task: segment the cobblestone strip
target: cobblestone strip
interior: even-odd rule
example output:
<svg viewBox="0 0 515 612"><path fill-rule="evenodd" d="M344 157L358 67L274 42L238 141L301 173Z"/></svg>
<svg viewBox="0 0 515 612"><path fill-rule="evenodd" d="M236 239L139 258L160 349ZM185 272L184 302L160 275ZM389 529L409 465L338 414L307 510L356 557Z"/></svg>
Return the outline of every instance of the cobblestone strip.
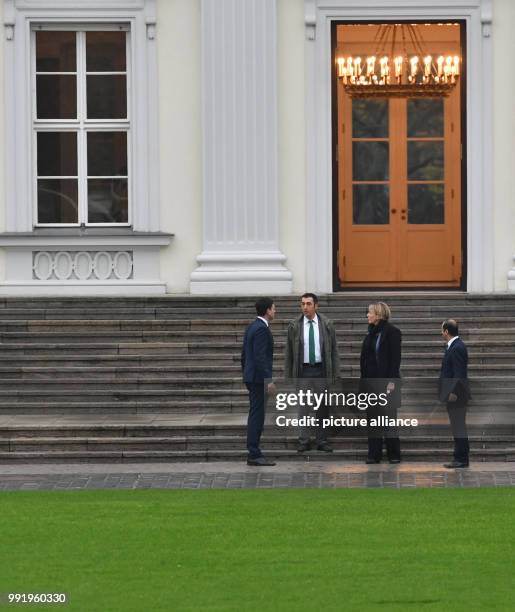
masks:
<svg viewBox="0 0 515 612"><path fill-rule="evenodd" d="M466 471L427 471L419 473L371 472L320 473L312 472L281 473L258 471L254 473L218 473L214 472L180 473L67 474L37 475L0 475L0 491L21 490L54 490L143 489L234 489L341 488L376 488L399 489L428 488L466 488L515 486L515 471L494 472Z"/></svg>

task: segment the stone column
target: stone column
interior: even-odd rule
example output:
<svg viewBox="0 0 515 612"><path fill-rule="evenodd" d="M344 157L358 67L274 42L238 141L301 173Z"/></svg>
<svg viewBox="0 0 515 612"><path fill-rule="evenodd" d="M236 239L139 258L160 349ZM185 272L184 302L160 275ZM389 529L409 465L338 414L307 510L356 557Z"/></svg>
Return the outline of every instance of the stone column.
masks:
<svg viewBox="0 0 515 612"><path fill-rule="evenodd" d="M284 265L286 258L279 250L277 132L277 51L276 0L201 0L203 161L203 251L197 258L199 266L191 275L191 294L284 294L292 291L292 275Z"/></svg>

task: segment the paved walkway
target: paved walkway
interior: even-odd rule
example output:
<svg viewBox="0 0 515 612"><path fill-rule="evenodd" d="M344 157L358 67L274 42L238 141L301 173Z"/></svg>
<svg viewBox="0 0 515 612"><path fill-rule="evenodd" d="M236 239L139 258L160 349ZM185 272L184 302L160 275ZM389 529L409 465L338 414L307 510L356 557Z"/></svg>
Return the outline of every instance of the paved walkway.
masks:
<svg viewBox="0 0 515 612"><path fill-rule="evenodd" d="M204 463L118 464L78 464L0 465L0 491L13 490L83 490L106 489L218 489L309 488L456 488L515 486L515 462L501 463L492 462L471 464L471 468L458 470L447 470L437 463L405 463L395 467L388 464L367 466L360 463L290 461L278 463L276 467L254 468L236 462Z"/></svg>

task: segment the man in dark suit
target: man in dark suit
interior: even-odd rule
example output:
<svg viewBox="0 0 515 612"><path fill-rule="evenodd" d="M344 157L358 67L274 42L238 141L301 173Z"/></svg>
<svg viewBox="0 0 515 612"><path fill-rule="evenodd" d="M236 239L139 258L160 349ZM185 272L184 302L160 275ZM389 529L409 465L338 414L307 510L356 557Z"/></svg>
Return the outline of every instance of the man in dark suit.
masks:
<svg viewBox="0 0 515 612"><path fill-rule="evenodd" d="M253 466L272 466L276 464L263 456L259 445L264 425L265 407L265 381L272 378L273 356L273 339L269 326L275 315L275 306L272 299L263 296L255 303L257 317L247 328L245 332L241 357L241 363L243 378L249 393L249 401L250 405L247 429L247 445L248 453L247 464ZM267 393L273 393L275 385L271 381L267 386Z"/></svg>
<svg viewBox="0 0 515 612"><path fill-rule="evenodd" d="M454 457L452 462L443 465L448 469L469 467L469 443L466 428L466 408L468 401L471 398L467 373L468 357L467 349L464 343L458 335L458 326L456 321L451 318L443 322L441 334L447 344L442 363L439 381L439 400L446 404L454 440Z"/></svg>

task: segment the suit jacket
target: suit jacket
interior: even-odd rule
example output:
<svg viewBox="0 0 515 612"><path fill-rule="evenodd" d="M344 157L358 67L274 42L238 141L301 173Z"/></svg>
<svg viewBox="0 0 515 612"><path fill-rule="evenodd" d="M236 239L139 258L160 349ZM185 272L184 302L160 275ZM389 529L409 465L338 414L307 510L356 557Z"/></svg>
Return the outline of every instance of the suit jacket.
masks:
<svg viewBox="0 0 515 612"><path fill-rule="evenodd" d="M400 330L389 322L385 321L382 325L378 347L375 354L376 356L377 369L374 378L391 379L400 379L401 347L402 335ZM360 364L361 377L366 378L371 375L367 370L367 336L363 342L361 351Z"/></svg>
<svg viewBox="0 0 515 612"><path fill-rule="evenodd" d="M244 383L263 383L265 379L272 379L273 357L273 338L269 327L261 319L257 318L247 327L245 332L241 356L241 364Z"/></svg>
<svg viewBox="0 0 515 612"><path fill-rule="evenodd" d="M287 338L285 350L285 379L300 378L304 357L304 316L303 314L289 323L287 331ZM325 377L334 382L339 377L340 367L336 336L334 325L329 319L317 312L317 316L319 320L319 333L321 348L321 354Z"/></svg>
<svg viewBox="0 0 515 612"><path fill-rule="evenodd" d="M439 383L439 398L441 402L447 402L450 393L455 393L458 398L454 405L459 406L465 405L471 397L470 392L467 370L468 362L468 354L467 349L463 341L458 337L445 352L442 362Z"/></svg>

